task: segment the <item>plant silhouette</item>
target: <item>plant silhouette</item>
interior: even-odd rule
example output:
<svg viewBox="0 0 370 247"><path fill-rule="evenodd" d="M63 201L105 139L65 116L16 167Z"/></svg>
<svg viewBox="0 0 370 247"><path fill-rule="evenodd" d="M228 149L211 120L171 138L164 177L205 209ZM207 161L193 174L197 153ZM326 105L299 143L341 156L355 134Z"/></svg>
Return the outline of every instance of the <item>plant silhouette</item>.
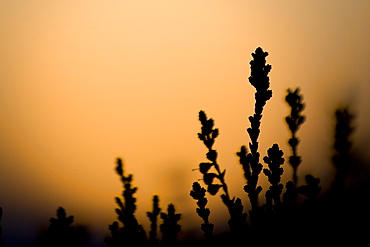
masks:
<svg viewBox="0 0 370 247"><path fill-rule="evenodd" d="M159 241L157 237L157 230L158 226L157 221L158 221L158 217L160 214L161 210L159 207L159 199L157 195L156 195L154 196L153 197L153 208L152 212L147 212L147 215L151 223L150 228L149 237L149 241L150 245L154 246L158 245Z"/></svg>
<svg viewBox="0 0 370 247"><path fill-rule="evenodd" d="M198 182L194 182L190 194L191 195L193 199L197 200L197 203L198 207L196 210L197 214L202 218L204 223L201 224L201 228L204 232L204 236L210 241L213 237L213 232L214 226L213 224L209 222L209 218L210 212L209 208L206 208L207 202L208 204L208 200L206 197L206 189L203 188Z"/></svg>
<svg viewBox="0 0 370 247"><path fill-rule="evenodd" d="M112 236L104 240L108 246L114 247L127 245L128 246L141 245L146 244L146 234L142 226L138 222L135 216L136 206L136 199L134 195L137 190L137 187L132 187L131 183L133 178L132 174L125 176L124 173L122 160L119 157L117 160L116 172L119 176L124 188L122 195L123 197L123 201L118 197L115 198L118 208L116 208L116 212L119 220L124 226L120 227L117 221L114 221L112 225L108 226Z"/></svg>
<svg viewBox="0 0 370 247"><path fill-rule="evenodd" d="M239 156L248 152L245 146L241 146L241 151L236 154L242 159L243 163L241 163L244 171L244 175L247 183L244 187L245 192L248 193L252 208L251 214L258 208L258 195L262 190L262 186L257 186L259 175L263 167L259 160L261 155L258 151L259 144L258 139L260 132L260 127L263 108L268 100L272 97L272 92L269 88L270 84L268 75L271 69L271 65L266 64L266 57L269 55L260 48L256 49L255 53L252 53L253 59L250 63L251 67L251 75L249 79L250 84L256 89L255 100L254 115L248 118L250 122L251 126L247 129L251 142L249 143L250 153L244 157Z"/></svg>
<svg viewBox="0 0 370 247"><path fill-rule="evenodd" d="M181 227L178 223L178 222L181 218L181 214L179 214L175 213L175 207L172 203L168 205L167 213L162 212L160 215L161 219L163 219L163 223L160 225L160 229L163 234L161 243L166 246L173 246L176 242L176 238L181 229Z"/></svg>
<svg viewBox="0 0 370 247"><path fill-rule="evenodd" d="M353 131L353 126L352 128L351 123L353 116L349 113L347 107L342 109L338 109L335 113L336 121L334 141L334 147L335 153L332 158L333 163L336 169L336 175L335 179L332 184L332 189L331 191L334 196L338 197L344 188L351 164L351 154L350 156L351 143L349 139Z"/></svg>
<svg viewBox="0 0 370 247"><path fill-rule="evenodd" d="M292 91L288 88L288 93L286 97L286 101L291 108L290 115L285 118L292 135L288 142L292 150L292 154L289 158L289 162L293 169L293 179L294 187L297 187L298 181L297 171L299 166L301 162L301 157L297 155L297 147L300 141L297 137L296 134L300 126L305 120L305 116L300 115L303 110L305 106L302 102L302 97L299 93L299 88Z"/></svg>
<svg viewBox="0 0 370 247"><path fill-rule="evenodd" d="M249 143L240 147L236 154L245 183L239 186L245 191L246 206L243 200L232 195L227 182L226 171L219 162L218 151L213 147L220 133L213 119L208 117L202 109L198 116L201 127L197 137L206 148L205 160L199 163L200 180L192 183L189 195L195 202L195 212L201 219L200 228L204 238L195 241L177 240L182 228L179 222L184 216L177 212L173 203L168 204L166 211L161 211L159 195L152 196L152 210L145 213L151 223L148 236L136 216L137 201L135 196L138 188L133 186L133 174L125 174L122 159L117 158L115 170L122 184L122 196L115 198L117 219L109 226L110 236L101 240L109 247L138 246L235 246L240 245L261 246L298 245L334 245L345 244L356 246L366 244L370 220L369 199L370 183L368 177L370 173L368 163L354 158L351 137L354 131L353 116L348 108L335 109L335 126L332 162L335 171L334 178L328 191L323 193L320 183L320 179L311 174L299 175L299 168L307 162L299 155L298 148L301 141L298 135L298 131L306 121L306 116L302 114L305 107L300 88L288 89L285 98L290 114L283 119L289 129L288 144L288 151L284 152L277 142L271 144L262 158L259 140L263 110L273 95L270 85L269 74L272 68L266 61L268 54L259 47L251 54L249 83L255 88L253 114L248 117L250 126L246 129L249 139ZM38 246L45 247L78 247L87 246L86 233L73 226L75 216L68 216L64 207L58 207L55 218L50 218L50 224ZM214 217L220 216L212 213L208 198L219 195L222 205L226 207L229 230L217 234ZM292 177L283 182L285 168L292 169ZM265 189L259 185L261 175L266 177L268 184ZM3 242L2 223L0 227L0 246L7 246ZM0 206L0 223L4 210Z"/></svg>
<svg viewBox="0 0 370 247"><path fill-rule="evenodd" d="M243 211L244 207L240 198L230 197L225 176L226 170L221 171L220 166L217 161L217 151L213 149L214 142L219 133L218 129L214 127L214 120L207 117L204 111L199 111L199 120L201 124L201 131L197 136L208 149L206 157L209 161L200 163L199 170L203 177L203 181L207 188L207 192L212 196L216 195L221 187L224 192L221 196L222 202L227 206L230 216L229 224L230 234L227 243L245 241L252 243L256 243L265 236L270 236L269 240L276 244L281 234L281 225L286 226L285 230L293 230L292 225L283 221L293 223L297 215L291 214L295 209L291 207L296 204L299 195L304 196L307 203L317 198L321 190L319 184L321 180L309 174L305 176L305 184L298 187L298 177L297 173L298 167L301 163L301 157L296 153L299 142L296 133L300 126L306 118L301 115L304 105L298 88L293 91L289 89L286 100L291 109L290 115L285 118L292 135L288 142L292 150L292 154L289 158L289 162L293 169L293 180L286 183L285 190L281 180L284 170L282 166L285 162L284 153L275 142L267 151L267 155L262 159L267 166L265 169L260 162L260 157L258 137L261 131L260 127L262 118L262 113L267 101L272 97L272 92L269 88L270 84L268 75L272 67L266 63L267 52L258 47L252 55L253 59L250 63L251 67L250 83L256 90L255 95L254 114L249 117L250 127L246 129L250 139L249 149L243 145L237 153L247 183L243 189L248 195L251 207L249 214L250 226L248 222L247 213ZM207 202L205 189L201 187L199 183L195 182L190 194L197 202L198 207L196 211L204 222L201 226L206 238L210 239L213 227L209 222L210 209L205 208ZM262 170L271 185L265 192L265 204L259 205L259 194L264 190L258 183Z"/></svg>
<svg viewBox="0 0 370 247"><path fill-rule="evenodd" d="M77 247L88 246L87 234L86 230L82 227L76 227L72 226L74 220L74 216L68 216L64 208L60 206L57 210L57 216L55 219L54 217L50 218L50 224L47 231L41 238L40 242L40 246L45 247L49 247L53 246L58 247L66 247L70 246L73 247Z"/></svg>
<svg viewBox="0 0 370 247"><path fill-rule="evenodd" d="M111 237L106 237L104 240L107 245L112 247L125 246L154 246L163 245L167 246L175 243L177 235L181 230L181 226L177 222L181 219L181 215L175 213L175 208L173 204L169 204L168 209L168 213L161 212L159 205L159 198L157 195L153 196L153 208L151 212L147 212L147 215L151 223L151 228L149 234L149 239L147 239L146 233L143 227L138 222L135 215L136 207L136 199L133 195L137 192L137 187L132 187L133 174L125 176L124 172L122 159L118 158L117 159L115 172L118 174L123 185L122 199L118 197L115 198L118 208L116 208L117 217L123 226L120 226L118 221L114 221L109 227L111 233ZM163 235L161 241L157 238L158 216L164 221L160 226L160 229Z"/></svg>

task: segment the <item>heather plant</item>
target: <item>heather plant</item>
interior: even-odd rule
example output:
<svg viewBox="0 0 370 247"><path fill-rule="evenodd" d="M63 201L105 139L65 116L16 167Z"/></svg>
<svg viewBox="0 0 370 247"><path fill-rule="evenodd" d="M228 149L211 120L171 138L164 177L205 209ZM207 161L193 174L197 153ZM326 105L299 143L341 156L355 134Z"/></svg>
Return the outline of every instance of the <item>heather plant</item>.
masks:
<svg viewBox="0 0 370 247"><path fill-rule="evenodd" d="M151 223L150 225L149 238L147 239L146 233L143 227L138 222L135 215L136 207L136 199L134 195L138 188L132 186L133 177L132 173L126 176L123 169L123 162L119 157L116 163L117 165L115 171L119 176L123 186L122 199L116 196L115 200L118 206L115 211L117 215L118 221L114 221L109 227L111 236L104 239L105 243L110 247L133 246L158 246L171 244L175 242L177 235L180 231L182 227L177 223L181 219L181 215L175 213L175 208L173 204L169 204L168 209L168 213L161 212L161 208L159 206L159 199L158 195L153 195L153 207L151 212L147 212L147 216ZM157 238L158 219L159 215L163 222L159 227L163 235L161 241ZM122 226L118 223L121 222Z"/></svg>
<svg viewBox="0 0 370 247"><path fill-rule="evenodd" d="M138 222L135 216L136 206L136 199L134 196L137 190L137 187L132 187L132 181L133 177L131 173L126 177L124 173L122 160L118 157L117 162L116 172L119 176L124 188L122 195L123 197L123 201L118 197L115 198L118 208L116 208L116 212L119 220L123 226L119 227L118 221L114 221L112 225L108 226L112 236L105 239L106 244L113 247L126 245L131 246L138 244L142 245L146 243L146 234L142 226Z"/></svg>
<svg viewBox="0 0 370 247"><path fill-rule="evenodd" d="M68 216L64 208L60 206L57 210L57 216L55 219L54 217L50 218L50 224L46 233L41 241L41 246L54 246L59 247L76 246L76 247L81 245L75 227L71 226L74 221L74 216Z"/></svg>
<svg viewBox="0 0 370 247"><path fill-rule="evenodd" d="M303 195L307 202L314 200L322 190L319 185L320 180L309 174L305 176L305 184L298 187L298 177L297 173L298 167L301 163L301 157L296 153L299 142L296 134L300 126L305 121L305 116L301 115L304 105L298 88L294 91L288 90L286 101L291 109L290 114L285 119L291 132L291 136L288 142L292 150L292 154L289 158L289 162L293 170L293 179L286 183L285 190L281 180L283 174L284 152L280 149L278 144L274 144L267 151L267 155L262 159L267 166L265 169L260 162L259 139L262 113L267 101L272 97L272 92L269 88L270 84L268 75L272 66L265 63L268 54L258 47L252 55L253 59L250 63L251 67L250 83L256 90L255 95L254 114L249 117L250 127L246 130L250 138L249 149L243 145L237 153L247 184L243 187L249 198L251 207L249 215L251 226L247 222L247 213L243 212L244 207L240 198L230 197L225 177L226 171L221 171L220 166L217 161L217 151L213 149L214 142L219 133L218 129L214 128L214 120L207 117L204 111L199 111L199 120L201 124L201 131L197 136L208 149L206 156L209 162L203 162L199 164L199 170L203 177L203 181L208 190L203 189L198 182L193 183L193 188L189 194L198 202L196 212L203 220L201 227L206 237L212 236L213 224L209 224L210 209L205 207L207 203L206 191L213 196L221 189L223 190L222 201L227 207L230 215L229 225L231 233L237 233L230 236L238 241L242 235L244 240L253 241L262 236L270 235L273 240L283 231L279 225L285 218L293 224L294 214L288 214L287 210L292 208L287 206L295 205L298 195ZM265 193L265 204L260 207L258 198L263 189L258 183L261 170L271 184ZM292 226L288 223L283 225L292 230Z"/></svg>
<svg viewBox="0 0 370 247"><path fill-rule="evenodd" d="M248 193L251 202L252 212L258 208L258 195L262 190L262 186L257 186L260 172L262 171L262 165L260 162L260 154L258 150L259 144L258 139L260 132L260 127L263 108L268 100L272 97L272 92L269 88L270 84L268 75L271 69L271 65L265 63L268 53L263 51L259 46L253 54L252 52L253 59L250 63L251 67L251 74L249 78L249 82L256 89L255 100L254 115L248 118L251 125L247 130L251 141L249 144L250 152L248 155L246 146L241 146L241 151L237 153L243 163L241 163L247 183L244 187L245 192ZM246 157L240 156L242 155L246 155Z"/></svg>
<svg viewBox="0 0 370 247"><path fill-rule="evenodd" d="M335 152L332 158L333 163L336 169L336 178L332 184L332 193L337 196L341 193L345 185L346 180L351 166L351 154L350 156L351 143L349 139L351 134L352 134L353 128L351 125L351 122L353 117L346 108L341 109L337 109L335 113L336 121L334 141L334 148Z"/></svg>
<svg viewBox="0 0 370 247"><path fill-rule="evenodd" d="M157 237L157 230L158 226L157 221L158 221L158 217L161 211L161 208L159 208L159 199L157 195L156 195L154 196L153 197L153 207L152 212L147 212L147 216L149 219L151 223L150 225L149 240L150 245L154 246L158 245L159 241Z"/></svg>
<svg viewBox="0 0 370 247"><path fill-rule="evenodd" d="M255 95L254 114L248 118L250 126L247 130L250 140L248 147L243 144L237 154L246 183L243 187L248 196L251 209L246 213L241 199L231 196L226 180L226 170L222 169L218 161L218 152L213 148L219 133L212 118L208 118L204 111L199 112L201 127L198 137L207 149L206 162L201 162L198 169L201 174L205 188L198 182L194 182L189 194L196 202L196 213L202 220L200 227L204 234L205 241L181 243L176 239L181 230L179 222L183 216L176 212L174 204L169 204L165 213L160 208L158 195L153 196L152 211L146 212L150 223L149 238L135 216L137 187L133 187L133 174L125 175L122 160L118 158L115 169L123 185L122 198L116 196L115 201L118 206L115 210L118 220L109 225L111 236L104 239L105 243L111 247L134 246L184 246L188 244L198 246L259 245L273 245L278 246L282 244L297 245L303 243L316 245L325 238L332 245L349 243L353 246L362 245L369 231L368 222L370 215L367 203L370 184L364 187L348 184L348 178L355 165L350 152L351 146L350 137L353 131L352 117L347 108L339 109L335 112L336 121L332 161L336 170L335 178L328 193L328 197L318 198L321 192L320 179L310 174L304 175L304 184L298 178L298 169L302 163L302 158L298 153L299 140L297 133L306 118L302 113L305 107L300 89L288 89L285 100L290 108L290 114L284 118L291 134L288 140L290 155L287 162L293 170L292 178L283 185L282 177L284 172L284 153L276 142L271 146L262 160L265 165L260 162L259 138L263 110L267 102L272 96L268 74L271 70L271 65L266 64L267 53L258 47L252 55L250 83L256 90ZM58 207L56 218L50 218L50 226L39 244L46 247L85 246L81 239L81 235L73 225L74 216L68 216L64 208ZM214 232L215 225L211 222L211 209L207 207L208 201L207 195L215 196L220 193L222 203L227 207L229 232L218 234ZM260 205L259 196L264 189L258 183L261 175L266 177L269 184L265 191L265 203ZM2 237L2 229L0 224L0 246L3 246ZM162 234L162 238L157 237L158 228ZM0 206L0 222L2 218L3 211ZM297 198L304 198L303 202Z"/></svg>
<svg viewBox="0 0 370 247"><path fill-rule="evenodd" d="M286 192L284 196L284 200L286 204L295 204L299 194L303 195L306 197L305 201L308 202L313 200L320 194L321 188L319 185L320 179L308 174L305 177L305 185L298 186L298 177L297 173L299 165L301 164L302 160L301 156L298 155L297 151L300 140L297 136L297 132L302 124L305 122L306 117L301 114L304 109L305 105L302 101L303 96L300 93L300 89L296 88L294 91L290 89L287 90L288 93L285 98L286 101L290 107L290 114L285 119L291 133L291 136L288 142L292 150L292 154L289 158L289 163L293 169L292 181L288 181L286 185Z"/></svg>
<svg viewBox="0 0 370 247"><path fill-rule="evenodd" d="M172 246L176 243L176 239L177 235L181 230L181 226L177 223L181 218L181 214L177 214L175 208L174 204L169 204L167 209L167 213L163 212L161 212L160 216L163 221L163 222L160 226L160 231L163 233L161 243L162 244L166 246Z"/></svg>
<svg viewBox="0 0 370 247"><path fill-rule="evenodd" d="M300 126L305 120L305 116L301 115L301 113L305 106L302 102L302 97L299 93L299 87L293 91L290 89L288 89L288 93L285 99L291 108L290 114L285 119L291 133L291 137L288 142L292 150L292 154L289 158L289 162L293 169L293 179L294 187L296 187L298 182L297 170L301 162L301 157L297 155L297 147L300 141L296 134Z"/></svg>
<svg viewBox="0 0 370 247"><path fill-rule="evenodd" d="M227 206L230 217L228 222L231 232L235 234L235 238L241 237L243 232L245 232L248 228L248 224L246 220L247 214L243 212L243 206L240 198L230 197L227 184L225 180L225 176L226 170L221 171L221 169L217 161L217 151L213 149L215 139L219 134L218 128L214 129L214 122L212 118L208 119L204 111L199 111L199 120L202 124L201 131L198 135L198 137L204 144L207 147L208 151L206 155L207 159L211 162L204 162L200 163L199 168L200 171L203 175L203 179L204 183L208 186L207 191L212 195L216 195L221 187L224 193L221 196L222 202ZM212 167L216 172L210 172Z"/></svg>
<svg viewBox="0 0 370 247"><path fill-rule="evenodd" d="M255 100L254 115L249 117L251 127L247 129L251 142L249 143L250 153L248 153L247 148L243 145L237 154L240 158L240 162L244 171L244 176L248 183L243 187L250 199L252 210L257 210L258 206L258 194L262 191L262 187L258 185L258 179L263 166L259 161L260 157L258 150L258 139L260 132L260 127L263 108L268 100L272 97L272 92L269 88L269 79L268 74L271 70L271 66L266 64L266 57L268 53L263 51L260 47L252 55L254 59L250 62L251 68L251 75L249 78L250 83L256 89ZM208 186L207 190L211 195L215 195L221 187L224 192L221 196L223 202L228 208L230 216L229 224L230 230L234 231L248 228L246 219L248 214L243 213L243 206L240 198L231 198L228 191L227 185L225 181L225 170L221 172L220 168L217 162L217 152L212 147L219 133L218 129L213 129L214 123L212 118L208 119L204 111L199 111L199 119L202 125L201 131L198 135L198 137L208 149L207 158L210 162L204 162L199 165L199 169L203 176L204 183ZM210 167L214 167L216 173L209 172ZM213 183L214 178L217 178L220 183Z"/></svg>
<svg viewBox="0 0 370 247"><path fill-rule="evenodd" d="M266 200L265 208L268 210L272 210L274 206L279 207L281 202L280 199L283 189L283 184L281 184L281 177L284 171L285 170L280 166L284 164L283 151L279 149L278 144L274 144L268 151L268 155L263 158L264 162L268 164L268 168L263 169L264 174L268 177L268 181L269 181L271 185L265 194Z"/></svg>
<svg viewBox="0 0 370 247"><path fill-rule="evenodd" d="M208 204L208 200L206 197L206 189L202 187L201 186L198 182L194 182L190 194L191 195L193 199L197 200L197 204L198 208L196 208L196 211L199 216L203 219L203 223L201 224L201 228L204 233L205 238L209 240L213 238L213 232L214 226L213 224L209 222L209 218L210 212L209 208L206 208L207 202Z"/></svg>

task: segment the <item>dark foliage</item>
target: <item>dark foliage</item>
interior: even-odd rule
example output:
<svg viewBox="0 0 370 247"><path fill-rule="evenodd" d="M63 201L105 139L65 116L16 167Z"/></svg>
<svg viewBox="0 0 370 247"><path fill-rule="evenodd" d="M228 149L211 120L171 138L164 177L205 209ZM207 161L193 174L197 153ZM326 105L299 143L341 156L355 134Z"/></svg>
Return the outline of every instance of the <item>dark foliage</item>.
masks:
<svg viewBox="0 0 370 247"><path fill-rule="evenodd" d="M147 216L151 222L150 227L149 236L148 240L144 228L138 222L135 215L136 207L136 199L133 195L137 192L137 187L132 187L132 182L133 178L132 174L125 176L122 161L119 157L117 160L116 172L119 176L124 188L122 195L123 199L116 197L115 199L118 206L116 209L117 216L119 221L114 221L109 227L112 236L104 238L106 244L111 247L132 246L166 246L174 244L176 242L177 234L181 231L181 226L177 223L181 219L181 215L175 213L175 208L173 204L169 204L168 209L168 213L162 213L159 204L159 198L157 195L153 196L153 208L151 212L147 212ZM159 228L163 235L160 241L157 236L158 220L158 215L163 221ZM120 221L123 226L118 225Z"/></svg>
<svg viewBox="0 0 370 247"><path fill-rule="evenodd" d="M124 226L120 227L118 222L114 221L109 227L111 233L111 237L107 237L105 240L108 246L114 247L123 246L130 246L141 245L146 244L147 240L146 238L146 234L142 226L138 222L135 216L136 206L136 199L134 195L138 188L132 186L131 182L133 177L131 174L127 176L124 175L122 159L118 158L117 161L116 173L119 175L121 180L123 184L123 191L122 195L123 199L122 201L119 197L115 197L118 208L116 208L116 212L119 220Z"/></svg>
<svg viewBox="0 0 370 247"><path fill-rule="evenodd" d="M179 214L175 213L175 208L173 204L169 204L167 209L167 213L161 212L160 216L163 221L163 222L160 226L160 230L162 233L162 239L161 241L162 245L169 246L174 246L176 243L177 234L181 231L181 227L178 223L178 222L181 218L181 214Z"/></svg>
<svg viewBox="0 0 370 247"><path fill-rule="evenodd" d="M42 237L40 243L41 247L69 247L67 246L76 247L88 246L88 238L86 230L82 227L76 227L72 226L74 220L74 216L67 216L65 209L62 207L57 208L57 216L55 219L54 217L50 218L50 224L46 233Z"/></svg>
<svg viewBox="0 0 370 247"><path fill-rule="evenodd" d="M159 199L157 195L153 196L153 208L152 212L147 212L147 215L151 223L150 228L149 237L149 241L150 245L154 246L158 245L159 241L157 237L157 226L158 228L157 220L161 210L159 207Z"/></svg>
<svg viewBox="0 0 370 247"><path fill-rule="evenodd" d="M284 153L277 144L273 144L271 148L267 150L267 155L262 159L267 166L265 169L260 162L260 154L258 150L259 144L258 140L263 109L267 102L272 96L272 91L268 89L270 85L268 75L271 69L271 65L266 65L266 58L268 54L258 47L252 55L250 83L256 90L255 97L254 114L249 119L251 126L246 130L250 137L249 152L246 146L242 146L237 154L247 183L243 188L248 195L251 204L250 217L251 225L247 225L247 215L243 210L243 205L239 198L230 199L225 177L225 170L221 172L217 159L217 151L212 149L215 139L219 133L218 129L213 129L214 123L213 119L208 119L204 111L199 111L199 117L202 127L198 137L208 149L206 156L209 161L200 163L199 169L203 177L203 181L207 187L207 192L211 195L215 195L221 187L224 192L221 196L223 202L228 208L231 217L229 221L230 233L223 236L224 243L236 243L242 241L251 244L256 244L263 240L267 244L277 245L290 240L298 244L298 237L310 236L311 240L318 240L320 235L313 227L314 222L318 223L317 204L315 200L321 192L320 179L310 174L305 175L305 184L299 186L297 171L303 159L296 153L300 141L296 135L298 130L305 120L305 116L301 115L304 106L298 87L295 91L288 90L286 101L290 108L290 114L285 119L291 133L288 143L293 153L289 158L289 163L293 170L293 180L286 183L285 188L281 180L284 171L283 166L285 162ZM209 222L210 209L206 208L206 191L196 181L190 194L197 201L197 212L204 222ZM271 184L265 193L266 203L260 207L258 195L264 190L258 183L261 170ZM304 198L304 204L297 204L297 200L300 195ZM289 237L283 240L284 234ZM212 166L216 172L211 172ZM344 165L336 165L341 168Z"/></svg>

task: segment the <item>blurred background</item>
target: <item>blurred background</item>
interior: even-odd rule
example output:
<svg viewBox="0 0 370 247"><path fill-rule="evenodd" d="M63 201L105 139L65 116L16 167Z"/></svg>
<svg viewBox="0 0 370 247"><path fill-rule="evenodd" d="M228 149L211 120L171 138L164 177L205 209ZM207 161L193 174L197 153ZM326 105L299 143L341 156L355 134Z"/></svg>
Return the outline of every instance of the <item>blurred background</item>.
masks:
<svg viewBox="0 0 370 247"><path fill-rule="evenodd" d="M198 112L203 109L221 131L215 146L219 153L219 163L226 171L226 179L232 195L242 198L248 211L247 195L243 192L244 178L236 153L242 145L247 145L250 139L245 130L249 125L248 117L254 112L254 89L249 83L251 53L259 46L268 52L267 62L272 65L270 79L273 96L264 108L260 138L260 151L262 157L273 143L278 143L287 157L291 154L287 144L289 132L284 119L290 110L284 100L288 88L300 87L306 107L303 113L308 118L298 132L301 142L297 152L304 158L299 171L301 183L306 172L320 177L323 190L329 186L334 176L331 161L336 107L348 107L354 116L353 148L365 161L369 161L369 84L370 2L365 0L347 1L324 0L296 1L196 0L47 1L37 0L31 1L14 0L0 2L0 205L5 211L1 222L5 246L30 246L48 226L50 217L55 217L58 206L64 207L69 215L75 215L75 225L86 226L91 236L91 246L105 246L102 239L109 234L108 227L116 218L114 196L120 196L122 189L118 176L114 172L116 157L122 157L126 174L134 174L133 184L138 187L136 216L145 228L150 226L145 212L151 210L152 196L158 194L163 211L172 202L182 215L182 238L202 236L200 228L201 220L195 213L196 203L189 195L192 183L203 177L196 169L200 162L206 161L206 149L197 137L200 127ZM210 198L211 222L215 223L216 233L228 228L226 209L218 195ZM284 182L291 178L291 168L285 164ZM268 186L263 175L259 181L266 190Z"/></svg>

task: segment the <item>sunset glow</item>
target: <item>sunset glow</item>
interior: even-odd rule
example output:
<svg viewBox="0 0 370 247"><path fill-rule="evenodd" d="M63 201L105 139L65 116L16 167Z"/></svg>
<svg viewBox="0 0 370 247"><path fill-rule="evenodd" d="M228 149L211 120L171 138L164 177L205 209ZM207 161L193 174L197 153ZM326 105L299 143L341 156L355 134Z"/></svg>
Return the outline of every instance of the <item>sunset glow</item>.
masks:
<svg viewBox="0 0 370 247"><path fill-rule="evenodd" d="M300 87L304 98L307 120L298 133L301 140L299 151L303 158L300 174L310 173L327 178L322 180L322 187L328 186L333 168L330 163L335 108L349 105L356 115L355 149L360 147L365 159L370 159L368 146L369 104L370 12L370 1L275 1L209 0L47 1L29 1L13 0L0 2L0 165L1 169L0 190L0 205L4 211L2 224L4 241L13 241L14 236L21 234L24 238L16 240L27 244L45 227L60 205L75 217L75 223L87 226L97 242L95 246L104 246L103 238L109 234L108 226L116 218L114 197L119 196L122 190L120 181L114 170L117 156L123 159L125 172L134 176L133 184L138 187L137 197L138 207L136 214L141 224L148 228L147 211L151 210L152 196L159 195L162 210L171 202L183 216L181 222L185 237L192 228L201 236L199 217L195 213L195 202L189 195L192 183L202 178L196 167L205 160L206 150L197 137L200 127L198 112L203 109L221 131L215 146L218 151L220 165L227 170L226 175L232 195L240 197L248 204L248 199L243 190L244 181L242 171L235 153L250 141L245 129L249 127L248 116L253 115L254 89L249 83L251 53L259 46L268 52L267 62L272 65L270 79L273 96L264 109L260 139L261 156L276 142L290 156L288 145L289 132L284 119L289 110L284 100L286 89ZM217 218L217 213L226 211L217 195L209 201L217 232L227 227L227 219ZM290 167L285 165L287 179L291 174ZM261 178L261 185L267 182Z"/></svg>

